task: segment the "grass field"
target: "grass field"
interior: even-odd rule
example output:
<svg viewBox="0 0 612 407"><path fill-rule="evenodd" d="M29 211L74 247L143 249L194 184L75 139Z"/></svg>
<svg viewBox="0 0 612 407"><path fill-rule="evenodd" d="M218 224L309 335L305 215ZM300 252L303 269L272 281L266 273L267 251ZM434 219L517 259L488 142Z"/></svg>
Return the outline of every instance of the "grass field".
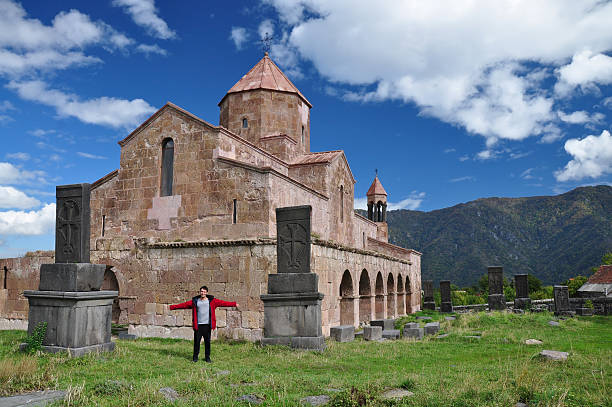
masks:
<svg viewBox="0 0 612 407"><path fill-rule="evenodd" d="M134 341L117 341L116 352L71 359L62 355L25 355L16 350L26 333L19 331L0 331L0 396L44 388L68 390L68 395L61 405L80 406L100 405L107 406L217 406L248 405L235 400L242 395L253 394L264 400L263 406L297 406L305 396L330 395L330 406L376 405L389 406L513 406L520 400L531 406L612 406L612 317L578 317L560 321L558 328L547 325L554 317L547 313L519 315L504 313L479 313L462 315L455 321L447 322L439 314L428 314L441 321L441 331L451 335L440 340L430 337L418 342L406 340L375 342L356 341L349 343L328 342L325 352L292 351L284 347L262 347L251 343L213 342L212 352L213 364L191 362L192 343L184 340L156 339L141 339ZM380 398L381 393L390 388L405 388L415 394L400 401L388 401ZM570 354L567 362L544 361L537 354L543 349L566 351ZM170 404L158 391L164 387L173 387L181 398ZM524 341L530 338L541 339L544 345L526 346ZM413 315L400 322L415 320Z"/></svg>

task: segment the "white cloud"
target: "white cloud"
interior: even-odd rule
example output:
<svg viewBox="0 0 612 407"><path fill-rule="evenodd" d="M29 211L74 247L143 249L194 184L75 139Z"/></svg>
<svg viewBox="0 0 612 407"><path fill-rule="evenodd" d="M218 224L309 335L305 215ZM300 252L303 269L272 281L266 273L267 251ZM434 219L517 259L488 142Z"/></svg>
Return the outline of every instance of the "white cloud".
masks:
<svg viewBox="0 0 612 407"><path fill-rule="evenodd" d="M457 150L454 148L448 148L442 151L446 154L447 153L455 152Z"/></svg>
<svg viewBox="0 0 612 407"><path fill-rule="evenodd" d="M163 39L170 39L176 37L176 33L168 27L167 23L157 15L157 11L154 0L114 0L112 4L118 7L122 7L126 13L130 15L136 24L145 28L150 35Z"/></svg>
<svg viewBox="0 0 612 407"><path fill-rule="evenodd" d="M47 204L38 211L8 211L0 212L0 234L5 235L40 235L48 233L53 230L55 225L56 209L55 203Z"/></svg>
<svg viewBox="0 0 612 407"><path fill-rule="evenodd" d="M426 195L425 192L412 191L409 197L405 199L398 202L387 202L387 210L394 210L403 209L416 210L420 206ZM360 209L367 210L367 197L363 197L361 198L356 198L354 201L354 209Z"/></svg>
<svg viewBox="0 0 612 407"><path fill-rule="evenodd" d="M584 50L574 55L571 63L558 69L559 80L555 87L555 91L562 96L568 96L576 87L580 87L586 91L593 89L597 89L597 84L607 85L612 83L612 58L604 54L595 54L589 50Z"/></svg>
<svg viewBox="0 0 612 407"><path fill-rule="evenodd" d="M0 112L4 112L13 110L17 110L16 109L10 101L6 100L5 100L1 102L0 103Z"/></svg>
<svg viewBox="0 0 612 407"><path fill-rule="evenodd" d="M55 108L58 115L66 117L74 117L86 123L117 127L126 127L139 124L142 119L157 110L142 99L127 100L108 97L102 97L81 101L77 95L65 93L61 91L47 88L46 82L36 81L17 82L13 81L8 84L8 88L16 91L22 99L38 102Z"/></svg>
<svg viewBox="0 0 612 407"><path fill-rule="evenodd" d="M25 10L21 5L10 0L0 0L0 65L0 75L18 76L33 71L49 71L101 62L99 58L85 55L83 51L87 46L100 45L111 51L115 48L122 48L134 42L102 21L92 21L89 16L76 10L64 11L57 14L53 19L51 25L45 25L39 19L28 18Z"/></svg>
<svg viewBox="0 0 612 407"><path fill-rule="evenodd" d="M47 135L56 133L56 131L54 130L34 129L36 130L28 131L28 133L38 138L43 138Z"/></svg>
<svg viewBox="0 0 612 407"><path fill-rule="evenodd" d="M559 111L557 113L561 121L571 124L575 124L600 123L605 119L605 115L601 113L595 113L591 115L586 111L582 110L583 111L576 111L569 114Z"/></svg>
<svg viewBox="0 0 612 407"><path fill-rule="evenodd" d="M26 161L30 160L31 157L30 154L23 152L18 152L14 153L8 153L6 154L6 158L10 159L14 159L19 160Z"/></svg>
<svg viewBox="0 0 612 407"><path fill-rule="evenodd" d="M344 94L345 99L364 101L398 100L416 104L422 113L465 128L470 132L485 137L489 148L501 139L518 140L537 134L548 142L557 134L551 126L558 119L552 110L555 101L554 96L545 89L551 85L545 80L556 67L586 47L597 53L606 52L612 42L612 31L608 28L612 16L612 3L595 0L544 0L535 2L527 0L503 1L474 0L466 3L449 0L431 2L382 0L375 2L344 0L262 0L274 7L284 25L280 28L289 32L288 41L276 44L287 52L311 61L319 72L335 85L358 86Z"/></svg>
<svg viewBox="0 0 612 407"><path fill-rule="evenodd" d="M40 205L40 201L27 195L24 193L12 187L0 186L0 209L28 209Z"/></svg>
<svg viewBox="0 0 612 407"><path fill-rule="evenodd" d="M43 171L31 171L23 170L7 162L0 162L0 185L10 185L30 183L40 183L44 184L47 183L46 178L46 173Z"/></svg>
<svg viewBox="0 0 612 407"><path fill-rule="evenodd" d="M475 181L475 177L471 176L462 176L464 177L453 178L448 181L452 183L467 181Z"/></svg>
<svg viewBox="0 0 612 407"><path fill-rule="evenodd" d="M525 170L520 174L520 178L528 180L528 179L532 179L535 178L533 174L533 172L534 168L529 168Z"/></svg>
<svg viewBox="0 0 612 407"><path fill-rule="evenodd" d="M152 54L156 54L160 55L165 56L168 54L166 50L160 47L156 44L151 45L141 44L136 47L136 50L148 56Z"/></svg>
<svg viewBox="0 0 612 407"><path fill-rule="evenodd" d="M243 43L247 41L248 39L248 33L245 28L241 27L232 27L231 30L230 38L234 43L235 46L239 51L242 47Z"/></svg>
<svg viewBox="0 0 612 407"><path fill-rule="evenodd" d="M459 156L459 161L462 162L469 160L469 156L468 155L464 155L460 157Z"/></svg>
<svg viewBox="0 0 612 407"><path fill-rule="evenodd" d="M580 180L584 178L596 178L600 176L612 173L612 138L609 131L605 130L599 136L591 135L583 139L571 139L566 141L565 146L565 151L574 158L567 163L564 169L555 172L555 177L558 181L563 182L571 180Z"/></svg>
<svg viewBox="0 0 612 407"><path fill-rule="evenodd" d="M258 29L258 33L261 39L264 39L266 36L273 37L274 33L274 25L271 20L267 19L263 21L259 25Z"/></svg>
<svg viewBox="0 0 612 407"><path fill-rule="evenodd" d="M77 152L77 156L78 155L85 158L94 159L107 159L107 157L103 156L96 155L88 153L82 152Z"/></svg>

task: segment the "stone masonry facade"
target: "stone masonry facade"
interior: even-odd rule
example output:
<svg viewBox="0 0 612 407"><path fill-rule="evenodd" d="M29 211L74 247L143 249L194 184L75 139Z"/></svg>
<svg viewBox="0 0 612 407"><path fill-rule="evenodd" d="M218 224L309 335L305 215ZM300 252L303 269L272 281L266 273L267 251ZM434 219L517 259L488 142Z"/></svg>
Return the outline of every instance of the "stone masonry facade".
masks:
<svg viewBox="0 0 612 407"><path fill-rule="evenodd" d="M267 275L276 272L276 208L303 205L312 206L312 270L319 275L319 291L325 295L322 307L323 333L329 335L329 327L341 324L358 324L376 318L390 318L420 309L420 253L388 244L386 219L369 219L356 214L353 209L355 180L343 151L310 152L310 104L267 55L220 100L220 126L213 125L168 102L121 142L120 167L91 185L91 222L90 253L91 263L106 264L105 288L119 291L113 314L115 322L129 325L130 332L143 336L192 337L190 314L185 311L169 311L169 305L189 299L205 284L216 297L239 302L240 309L217 309L218 335L255 340L262 338L263 306L259 296L267 292ZM27 317L27 304L20 291L38 288L38 265L53 261L52 252L31 257L0 260L0 272L5 264L10 270L9 289L0 291L0 320L22 320ZM169 179L171 193L163 194L161 185Z"/></svg>

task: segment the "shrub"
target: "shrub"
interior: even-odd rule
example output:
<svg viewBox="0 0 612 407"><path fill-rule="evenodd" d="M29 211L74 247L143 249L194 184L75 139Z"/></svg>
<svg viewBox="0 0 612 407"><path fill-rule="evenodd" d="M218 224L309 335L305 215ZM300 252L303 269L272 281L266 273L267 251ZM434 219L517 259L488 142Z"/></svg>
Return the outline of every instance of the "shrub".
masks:
<svg viewBox="0 0 612 407"><path fill-rule="evenodd" d="M39 322L35 327L32 332L32 334L27 336L25 340L26 345L25 352L30 353L34 353L42 349L42 344L46 335L47 326L47 322Z"/></svg>
<svg viewBox="0 0 612 407"><path fill-rule="evenodd" d="M593 302L590 300L586 300L584 304L584 307L587 308L593 309L594 307Z"/></svg>
<svg viewBox="0 0 612 407"><path fill-rule="evenodd" d="M353 386L350 390L344 390L333 395L329 403L330 407L352 407L369 406L374 405L376 398L375 393L367 389L361 389Z"/></svg>

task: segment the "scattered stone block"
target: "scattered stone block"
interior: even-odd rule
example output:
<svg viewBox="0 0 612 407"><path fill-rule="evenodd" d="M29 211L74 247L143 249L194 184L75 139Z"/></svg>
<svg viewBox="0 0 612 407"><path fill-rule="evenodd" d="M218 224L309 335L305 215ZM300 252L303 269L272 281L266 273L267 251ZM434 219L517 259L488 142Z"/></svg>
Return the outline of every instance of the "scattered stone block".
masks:
<svg viewBox="0 0 612 407"><path fill-rule="evenodd" d="M172 388L170 387L165 387L160 389L159 388L159 393L161 393L167 401L173 402L177 400L179 397L178 393Z"/></svg>
<svg viewBox="0 0 612 407"><path fill-rule="evenodd" d="M405 326L403 333L403 337L406 338L413 338L419 340L423 338L424 334L424 328L406 328Z"/></svg>
<svg viewBox="0 0 612 407"><path fill-rule="evenodd" d="M408 322L410 323L406 323L404 326L405 329L408 328L412 329L421 327L420 326L419 323L415 322Z"/></svg>
<svg viewBox="0 0 612 407"><path fill-rule="evenodd" d="M441 334L436 337L438 339L440 339L448 337L451 334L447 333L445 334Z"/></svg>
<svg viewBox="0 0 612 407"><path fill-rule="evenodd" d="M364 340L373 341L382 339L382 327L378 326L365 326L363 330L363 336Z"/></svg>
<svg viewBox="0 0 612 407"><path fill-rule="evenodd" d="M413 396L414 394L413 392L403 389L392 389L385 391L381 396L381 398L388 400L397 400L401 399L405 397Z"/></svg>
<svg viewBox="0 0 612 407"><path fill-rule="evenodd" d="M582 316L592 316L593 314L593 310L592 308L588 308L582 307L576 309L576 314Z"/></svg>
<svg viewBox="0 0 612 407"><path fill-rule="evenodd" d="M67 392L58 390L47 390L43 391L39 391L8 397L4 397L0 398L0 406L5 407L30 406L42 406L52 402L65 399L64 398Z"/></svg>
<svg viewBox="0 0 612 407"><path fill-rule="evenodd" d="M432 335L438 332L440 328L440 326L439 322L430 322L432 323L427 323L424 328L424 331L426 335Z"/></svg>
<svg viewBox="0 0 612 407"><path fill-rule="evenodd" d="M521 402L517 402L515 405L515 407L528 407L528 405L526 404Z"/></svg>
<svg viewBox="0 0 612 407"><path fill-rule="evenodd" d="M355 332L354 336L355 334L355 338L359 338L363 339L363 329L362 331L356 332Z"/></svg>
<svg viewBox="0 0 612 407"><path fill-rule="evenodd" d="M136 340L137 338L137 336L133 334L129 334L125 331L119 332L118 339L123 340Z"/></svg>
<svg viewBox="0 0 612 407"><path fill-rule="evenodd" d="M378 326L382 327L383 331L388 330L393 330L395 326L395 319L383 319L381 320L372 320L370 323L371 326Z"/></svg>
<svg viewBox="0 0 612 407"><path fill-rule="evenodd" d="M474 339L480 339L483 337L476 335L468 335L466 336L465 337L465 338Z"/></svg>
<svg viewBox="0 0 612 407"><path fill-rule="evenodd" d="M456 317L450 316L446 316L445 319L447 321L452 321L456 320Z"/></svg>
<svg viewBox="0 0 612 407"><path fill-rule="evenodd" d="M428 316L417 316L416 319L421 320L432 320L432 317Z"/></svg>
<svg viewBox="0 0 612 407"><path fill-rule="evenodd" d="M341 325L343 326L330 327L330 336L338 342L349 342L355 340L355 331L354 326L350 325Z"/></svg>
<svg viewBox="0 0 612 407"><path fill-rule="evenodd" d="M527 339L525 342L526 345L539 345L543 344L543 342L539 340L535 339Z"/></svg>
<svg viewBox="0 0 612 407"><path fill-rule="evenodd" d="M569 353L560 351L548 350L544 350L540 352L541 356L547 359L557 361L564 361L568 359Z"/></svg>
<svg viewBox="0 0 612 407"><path fill-rule="evenodd" d="M400 330L390 329L392 330L383 330L382 333L382 337L386 339L399 339L401 334Z"/></svg>
<svg viewBox="0 0 612 407"><path fill-rule="evenodd" d="M225 376L230 374L232 373L228 370L221 370L216 373L216 376Z"/></svg>
<svg viewBox="0 0 612 407"><path fill-rule="evenodd" d="M305 405L315 406L319 406L327 404L330 400L330 397L326 395L319 395L317 396L309 396L301 399L300 402Z"/></svg>
<svg viewBox="0 0 612 407"><path fill-rule="evenodd" d="M245 395L242 395L235 400L245 402L251 404L260 405L263 401L263 399L253 394L249 394Z"/></svg>
<svg viewBox="0 0 612 407"><path fill-rule="evenodd" d="M560 323L556 321L550 321L547 323L551 326L555 326L553 327L560 326Z"/></svg>

